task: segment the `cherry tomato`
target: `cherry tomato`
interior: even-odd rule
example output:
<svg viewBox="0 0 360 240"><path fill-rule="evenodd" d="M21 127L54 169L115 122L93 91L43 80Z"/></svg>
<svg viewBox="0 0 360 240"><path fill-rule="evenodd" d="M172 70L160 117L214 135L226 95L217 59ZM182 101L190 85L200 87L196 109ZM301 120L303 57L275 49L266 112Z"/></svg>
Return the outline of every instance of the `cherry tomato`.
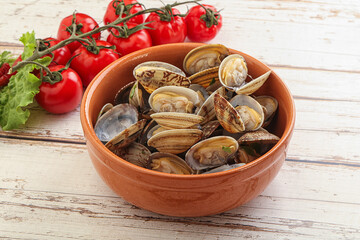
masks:
<svg viewBox="0 0 360 240"><path fill-rule="evenodd" d="M120 57L114 50L105 48L101 48L98 54L88 51L85 46L81 46L76 50L74 51L73 56L78 55L71 61L70 67L78 73L82 80L84 87L87 87L92 80L101 70L114 61ZM113 45L105 41L100 40L96 40L96 45L99 46L111 47Z"/></svg>
<svg viewBox="0 0 360 240"><path fill-rule="evenodd" d="M96 21L91 17L85 14L81 13L76 13L75 15L76 19L75 22L77 25L76 34L79 35L79 34L88 32L98 27L98 25ZM62 40L68 39L71 35L72 28L71 27L72 22L73 18L73 15L72 15L65 17L61 22L58 31L57 35L57 39L61 41ZM82 45L79 42L75 41L67 45L71 52L73 52ZM97 39L101 38L100 37L100 33L92 34L92 38Z"/></svg>
<svg viewBox="0 0 360 240"><path fill-rule="evenodd" d="M210 40L214 38L220 30L222 26L222 17L213 6L204 4L203 6L209 10L205 10L202 6L198 5L193 7L189 10L188 14L185 18L186 23L187 27L187 32L189 40L197 42L205 42Z"/></svg>
<svg viewBox="0 0 360 240"><path fill-rule="evenodd" d="M108 36L107 41L111 44L116 46L116 51L122 55L125 55L134 51L152 46L152 42L151 37L150 35L146 29L141 29L132 34L126 38L119 37L119 38L114 36L111 34ZM130 30L137 26L136 24L132 23L127 23L126 25ZM114 29L111 30L116 34L118 34L118 31Z"/></svg>
<svg viewBox="0 0 360 240"><path fill-rule="evenodd" d="M186 39L187 29L185 21L183 17L177 16L172 17L169 15L165 18L169 18L167 20L163 19L156 13L152 11L144 22L152 22L146 25L154 29L147 29L150 34L153 42L153 45L157 45L169 43L183 42ZM178 10L172 7L172 14L181 14Z"/></svg>
<svg viewBox="0 0 360 240"><path fill-rule="evenodd" d="M70 49L66 46L65 46L63 47L62 47L53 51L54 57L52 61L52 63L54 63L58 65L66 65L66 64L69 60L71 57L71 53ZM59 43L60 41L54 38L45 38L46 43L44 44L48 45L45 47L49 48ZM51 54L44 55L47 56L51 57Z"/></svg>
<svg viewBox="0 0 360 240"><path fill-rule="evenodd" d="M119 16L120 12L116 13L121 9L117 10L117 5L118 7L120 2L124 2L125 6L131 4L135 3L138 1L136 0L114 0L109 3L103 19L104 23L104 24L108 24L116 20ZM140 4L136 4L127 11L126 10L121 17L125 17L130 14L134 14L142 10L143 10L143 8ZM132 17L128 22L130 22L140 24L144 22L145 16L143 14Z"/></svg>
<svg viewBox="0 0 360 240"><path fill-rule="evenodd" d="M62 80L56 83L52 84L48 82L43 82L40 86L40 91L35 97L35 98L39 105L49 112L57 114L67 113L73 110L78 106L81 101L82 96L83 92L83 87L80 76L76 72L70 68L66 69L61 72ZM57 71L65 67L62 65L57 65L49 67L51 72Z"/></svg>

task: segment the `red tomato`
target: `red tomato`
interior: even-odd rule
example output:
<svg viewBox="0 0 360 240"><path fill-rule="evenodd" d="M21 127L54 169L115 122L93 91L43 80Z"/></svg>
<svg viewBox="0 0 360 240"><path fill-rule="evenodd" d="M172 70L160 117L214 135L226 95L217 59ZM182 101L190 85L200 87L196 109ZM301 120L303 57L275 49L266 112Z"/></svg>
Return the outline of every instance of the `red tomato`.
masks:
<svg viewBox="0 0 360 240"><path fill-rule="evenodd" d="M54 57L52 62L59 65L66 65L66 64L69 60L71 57L71 53L70 49L66 46L65 46L63 47L62 47L53 51ZM47 38L43 40L49 41L48 44L47 48L49 48L59 43L60 41L54 38ZM51 54L44 55L47 56L51 57Z"/></svg>
<svg viewBox="0 0 360 240"><path fill-rule="evenodd" d="M78 55L71 61L70 67L76 71L80 76L82 80L84 87L87 87L92 80L101 70L114 61L120 57L115 51L111 49L101 48L98 54L95 54L89 51L84 46L80 46L73 54L73 56ZM109 47L113 45L105 41L100 40L96 40L97 46L104 46Z"/></svg>
<svg viewBox="0 0 360 240"><path fill-rule="evenodd" d="M186 39L187 29L186 24L183 17L177 16L172 17L174 18L169 19L170 21L161 20L160 16L156 13L152 11L144 22L152 22L146 25L154 29L147 29L150 34L153 42L153 45L157 45L171 43L182 42ZM172 8L173 14L180 14L179 10Z"/></svg>
<svg viewBox="0 0 360 240"><path fill-rule="evenodd" d="M189 10L188 14L185 18L186 23L187 27L187 32L189 40L197 42L205 42L210 40L214 38L220 30L222 26L222 16L217 12L216 8L210 5L203 4L203 6L210 10L207 15L206 10L202 6L198 5L193 7ZM213 18L213 24L210 23L212 16ZM207 21L211 25L207 26ZM201 19L201 17L204 18L205 19Z"/></svg>
<svg viewBox="0 0 360 240"><path fill-rule="evenodd" d="M116 20L119 16L120 12L116 12L121 10L119 9L118 11L116 7L118 6L120 2L124 2L125 6L137 2L137 0L114 0L109 3L103 19L104 23L104 24L108 24ZM134 14L142 10L143 10L143 8L140 4L136 4L127 11L126 13L126 10L122 16L123 17L125 17L130 14ZM145 16L143 14L132 17L128 22L130 22L140 24L144 22Z"/></svg>
<svg viewBox="0 0 360 240"><path fill-rule="evenodd" d="M78 27L76 34L79 35L79 34L88 32L98 27L98 25L96 21L91 17L85 14L81 13L77 13L75 14L76 18L76 21L75 21ZM68 39L71 35L71 29L69 27L72 23L73 15L72 15L65 17L61 22L58 31L57 35L57 39L61 41L62 40ZM77 48L81 46L80 42L75 41L67 45L71 52L74 52ZM99 39L100 37L100 33L96 33L91 36L95 39Z"/></svg>
<svg viewBox="0 0 360 240"><path fill-rule="evenodd" d="M40 91L35 97L35 98L39 105L49 112L57 114L67 113L73 110L78 106L81 101L82 96L83 92L83 88L81 80L79 75L75 71L70 68L62 71L61 74L63 79L57 83L51 84L48 82L43 82L40 86ZM55 65L48 68L53 72L65 67L62 65Z"/></svg>
<svg viewBox="0 0 360 240"><path fill-rule="evenodd" d="M132 34L128 37L126 38L116 37L111 34L108 36L107 41L111 44L116 46L116 51L122 55L125 55L134 51L152 46L152 42L151 37L147 30L145 29L141 29ZM138 25L132 23L126 23L127 27L131 29ZM118 31L114 29L111 30L116 34L118 34Z"/></svg>

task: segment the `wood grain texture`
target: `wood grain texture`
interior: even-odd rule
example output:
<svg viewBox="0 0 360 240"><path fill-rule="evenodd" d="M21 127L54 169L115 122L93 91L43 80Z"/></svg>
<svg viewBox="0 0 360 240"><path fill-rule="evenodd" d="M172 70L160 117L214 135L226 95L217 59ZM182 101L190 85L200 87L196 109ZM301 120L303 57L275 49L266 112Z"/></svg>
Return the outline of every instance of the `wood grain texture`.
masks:
<svg viewBox="0 0 360 240"><path fill-rule="evenodd" d="M31 115L27 125L16 131L0 132L0 238L11 239L360 239L360 125L360 46L357 41L360 37L360 2L356 0L333 1L317 0L298 1L294 0L270 1L261 0L235 1L209 0L205 2L223 10L224 22L221 32L212 42L222 44L249 54L268 64L286 83L294 96L297 113L295 129L285 163L277 177L261 195L245 205L221 214L199 218L182 218L168 217L152 213L133 206L114 194L102 181L93 167L87 152L79 118L79 108L69 114L55 115L47 113L34 103L31 107ZM35 30L37 37L55 36L60 19L76 11L91 14L100 24L108 1L94 0L85 1L73 0L50 1L46 0L26 0L19 2L0 0L0 52L7 50L20 55L22 48L18 39L23 32ZM143 0L146 7L163 6L159 0ZM183 12L186 7L179 7Z"/></svg>

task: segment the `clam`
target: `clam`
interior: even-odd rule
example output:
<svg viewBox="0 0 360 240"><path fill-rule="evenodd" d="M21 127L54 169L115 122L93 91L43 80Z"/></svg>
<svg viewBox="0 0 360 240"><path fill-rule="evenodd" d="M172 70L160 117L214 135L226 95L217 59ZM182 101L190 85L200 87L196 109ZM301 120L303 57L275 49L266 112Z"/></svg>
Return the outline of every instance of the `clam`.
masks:
<svg viewBox="0 0 360 240"><path fill-rule="evenodd" d="M218 73L219 69L218 65L217 67L215 67L203 70L199 72L192 74L189 78L192 84L198 84L206 88L214 83L219 80Z"/></svg>
<svg viewBox="0 0 360 240"><path fill-rule="evenodd" d="M220 123L226 131L232 133L236 133L244 131L251 131L256 130L260 128L264 120L264 116L262 108L260 104L256 100L249 96L245 95L237 95L228 102L225 98L221 97L219 94L215 94L214 98L215 112L218 119Z"/></svg>
<svg viewBox="0 0 360 240"><path fill-rule="evenodd" d="M220 65L221 61L229 54L229 50L223 45L219 44L206 44L208 45L203 45L192 50L185 56L183 63L183 68L185 72L191 75L204 70L215 67Z"/></svg>
<svg viewBox="0 0 360 240"><path fill-rule="evenodd" d="M144 89L140 83L136 81L133 85L129 93L128 98L128 102L138 108L139 108L142 113L150 109L149 105L146 99L148 99L149 95Z"/></svg>
<svg viewBox="0 0 360 240"><path fill-rule="evenodd" d="M152 109L156 112L178 112L191 113L194 111L194 107L199 104L199 96L195 91L188 88L175 86L166 86L157 89L150 95L149 100L149 104Z"/></svg>
<svg viewBox="0 0 360 240"><path fill-rule="evenodd" d="M246 62L243 56L237 54L233 54L226 57L221 63L219 67L219 80L223 86L232 91L234 91L239 94L251 95L261 87L265 82L268 78L271 73L271 70L256 78L248 82L246 80L248 75L248 71Z"/></svg>
<svg viewBox="0 0 360 240"><path fill-rule="evenodd" d="M97 122L101 116L105 113L110 110L114 107L113 104L109 103L108 103L104 105L101 109L98 115Z"/></svg>
<svg viewBox="0 0 360 240"><path fill-rule="evenodd" d="M132 81L124 86L119 90L115 96L114 100L114 104L116 105L124 103L129 103L129 96L132 89L134 85L137 81Z"/></svg>
<svg viewBox="0 0 360 240"><path fill-rule="evenodd" d="M244 83L247 77L248 72L247 65L245 61L244 57L238 54L234 54L227 56L222 62L219 68L219 73L218 71L220 81L226 88L231 89L231 90L240 88Z"/></svg>
<svg viewBox="0 0 360 240"><path fill-rule="evenodd" d="M278 107L278 102L274 97L270 96L259 96L254 98L256 99L254 100L258 101L263 108L264 114L264 122L262 127L266 127L271 121L274 116L276 111Z"/></svg>
<svg viewBox="0 0 360 240"><path fill-rule="evenodd" d="M146 123L146 119L143 119L139 121L130 126L119 133L105 144L106 147L112 151L116 149L122 148L127 146L137 139L140 135Z"/></svg>
<svg viewBox="0 0 360 240"><path fill-rule="evenodd" d="M148 140L147 145L156 148L160 152L164 152L176 154L182 153L189 149L192 146L202 138L202 131L198 129L174 129L170 130L162 131L152 135L150 139Z"/></svg>
<svg viewBox="0 0 360 240"><path fill-rule="evenodd" d="M177 156L173 154L160 152L156 152L152 154L151 155L151 159L150 168L153 170L166 173L181 174L193 174L194 171L192 170L184 160Z"/></svg>
<svg viewBox="0 0 360 240"><path fill-rule="evenodd" d="M215 113L214 102L214 98L215 94L219 94L221 96L225 96L225 89L224 87L220 87L211 94L201 106L197 112L197 115L201 116L205 119L201 122L201 125L203 125L210 121L214 119L216 115Z"/></svg>
<svg viewBox="0 0 360 240"><path fill-rule="evenodd" d="M185 75L182 71L175 66L169 64L158 62L145 62L135 67L133 71L133 75L144 88L150 94L156 89L163 86L176 86L189 87L190 81Z"/></svg>
<svg viewBox="0 0 360 240"><path fill-rule="evenodd" d="M101 116L96 123L94 129L97 136L102 142L106 143L117 135L124 130L132 125L138 121L138 113L137 109L133 106L129 104L120 104L115 106Z"/></svg>
<svg viewBox="0 0 360 240"><path fill-rule="evenodd" d="M212 168L220 166L226 164L230 158L234 156L238 149L238 142L234 138L225 136L219 136L215 137L209 138L199 142L193 146L188 151L185 156L185 160L193 170L200 170Z"/></svg>
<svg viewBox="0 0 360 240"><path fill-rule="evenodd" d="M237 163L233 164L226 164L219 167L217 167L208 171L201 173L204 174L215 173L224 171L229 170L245 165L245 163Z"/></svg>
<svg viewBox="0 0 360 240"><path fill-rule="evenodd" d="M256 159L267 152L269 150L279 141L279 137L273 134L262 128L261 127L258 131L248 132L243 135L237 140L240 146L235 161L238 162L248 163Z"/></svg>
<svg viewBox="0 0 360 240"><path fill-rule="evenodd" d="M134 142L129 145L129 146L122 148L116 149L114 152L116 155L131 163L141 167L146 168L148 167L150 161L150 157L151 153L149 149L147 149L144 145Z"/></svg>
<svg viewBox="0 0 360 240"><path fill-rule="evenodd" d="M205 139L211 136L214 132L220 125L220 124L218 120L215 120L208 122L204 125L202 127L203 135L203 139Z"/></svg>
<svg viewBox="0 0 360 240"><path fill-rule="evenodd" d="M198 84L191 84L189 87L189 89L191 89L195 91L198 95L199 99L199 105L201 106L209 96L209 95L205 88L202 86Z"/></svg>
<svg viewBox="0 0 360 240"><path fill-rule="evenodd" d="M190 128L198 124L204 120L204 117L198 115L186 113L170 112L161 112L159 113L155 113L150 115L152 119L153 119L160 125L164 127L169 129Z"/></svg>

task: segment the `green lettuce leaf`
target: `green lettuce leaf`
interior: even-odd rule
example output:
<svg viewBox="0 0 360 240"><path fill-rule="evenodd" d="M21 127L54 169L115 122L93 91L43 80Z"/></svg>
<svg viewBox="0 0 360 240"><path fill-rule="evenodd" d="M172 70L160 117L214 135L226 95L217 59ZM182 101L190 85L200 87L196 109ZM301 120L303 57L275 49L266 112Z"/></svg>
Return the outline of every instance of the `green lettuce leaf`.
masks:
<svg viewBox="0 0 360 240"><path fill-rule="evenodd" d="M35 69L36 65L32 64L27 64L18 70L17 73L10 78L8 85L1 89L0 94L0 125L3 130L9 130L17 128L26 122L30 115L30 111L24 108L28 105L33 102L34 97L39 91L39 87L41 84L41 80L31 73ZM24 35L19 40L24 44L24 51L22 55L22 59L26 59L32 55L35 49L36 45L35 32L22 34ZM40 61L48 62L48 58Z"/></svg>
<svg viewBox="0 0 360 240"><path fill-rule="evenodd" d="M12 65L15 60L15 58L12 58L11 52L7 51L5 51L1 53L0 56L0 67L5 63L9 63L10 67Z"/></svg>

